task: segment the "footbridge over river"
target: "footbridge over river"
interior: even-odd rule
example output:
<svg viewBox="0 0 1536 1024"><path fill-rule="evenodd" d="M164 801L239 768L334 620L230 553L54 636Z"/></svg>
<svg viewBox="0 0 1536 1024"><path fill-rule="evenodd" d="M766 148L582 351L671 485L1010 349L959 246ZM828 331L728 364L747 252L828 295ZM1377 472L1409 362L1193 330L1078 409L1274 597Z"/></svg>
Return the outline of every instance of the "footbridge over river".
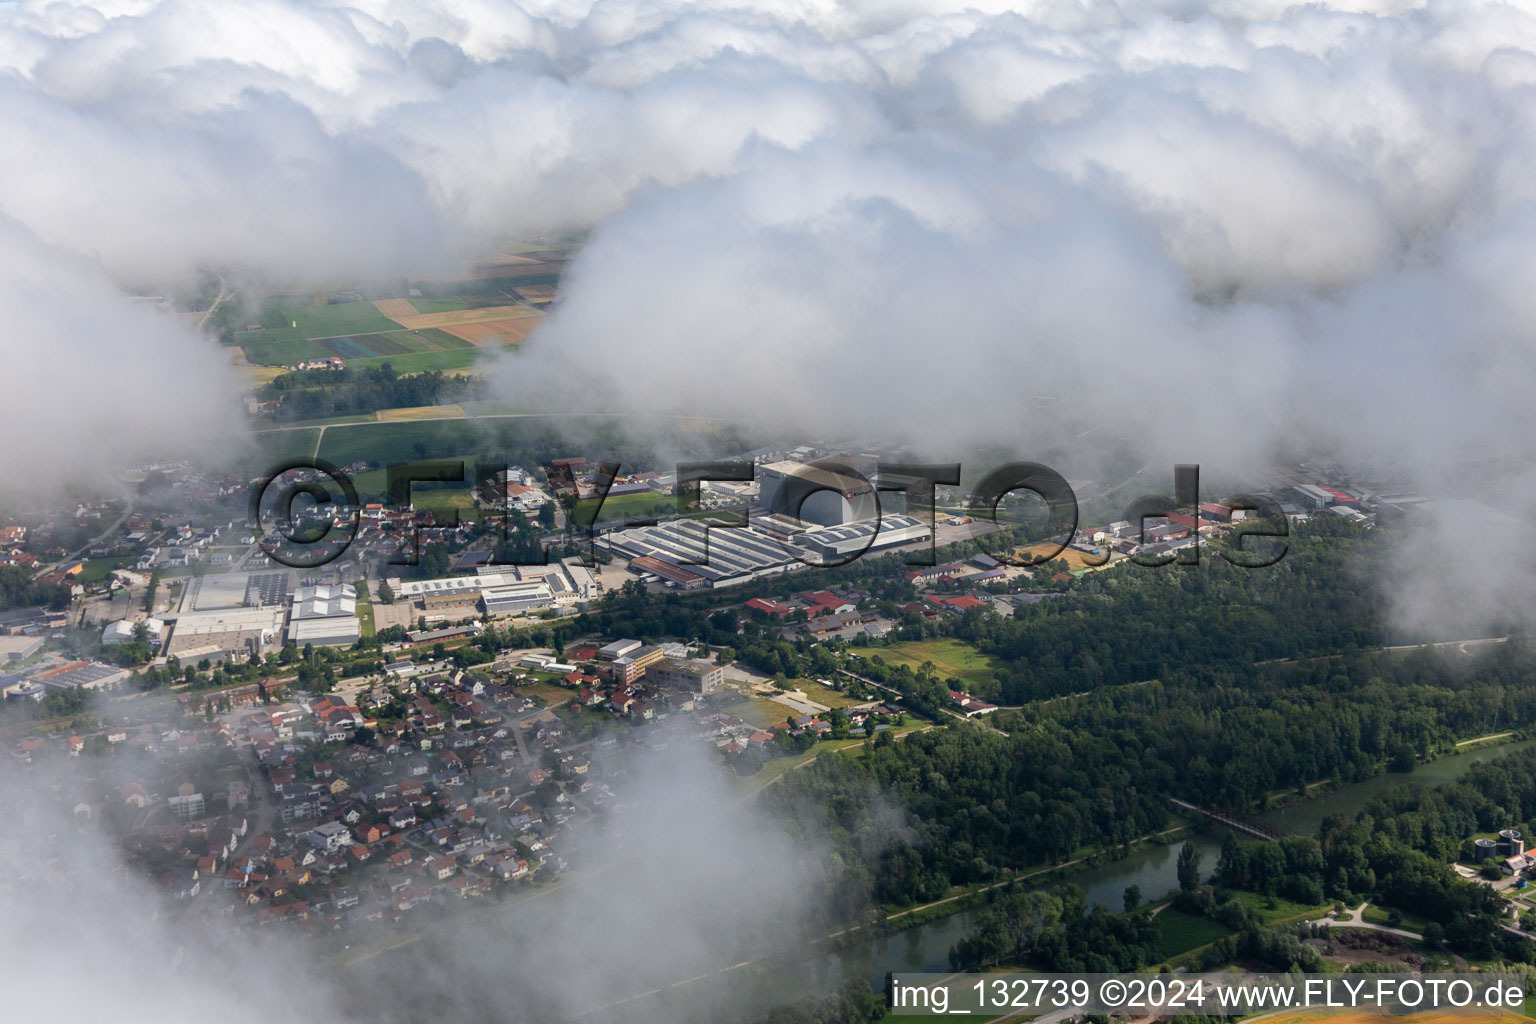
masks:
<svg viewBox="0 0 1536 1024"><path fill-rule="evenodd" d="M1174 798L1170 798L1170 803L1183 810L1202 815L1225 826L1265 841L1274 841L1285 837L1285 832L1248 815L1238 812L1199 806Z"/></svg>

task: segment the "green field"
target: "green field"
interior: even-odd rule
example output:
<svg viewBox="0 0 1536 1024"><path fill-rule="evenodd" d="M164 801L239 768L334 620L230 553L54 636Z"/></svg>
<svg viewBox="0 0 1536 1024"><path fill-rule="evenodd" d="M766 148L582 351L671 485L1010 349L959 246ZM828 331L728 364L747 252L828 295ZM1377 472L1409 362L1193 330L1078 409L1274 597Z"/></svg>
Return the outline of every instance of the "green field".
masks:
<svg viewBox="0 0 1536 1024"><path fill-rule="evenodd" d="M940 679L956 678L965 683L973 684L991 681L997 670L993 657L981 653L964 641L949 639L907 642L886 647L868 649L866 656L878 656L891 666L909 665L916 672L926 662L931 662Z"/></svg>
<svg viewBox="0 0 1536 1024"><path fill-rule="evenodd" d="M1207 918L1190 914L1170 906L1159 912L1154 919L1160 938L1160 953L1166 959L1212 943L1233 933L1221 924Z"/></svg>
<svg viewBox="0 0 1536 1024"><path fill-rule="evenodd" d="M136 561L136 556L122 556L116 557L88 559L80 572L76 575L75 580L82 584L96 583L104 581L113 570L131 567Z"/></svg>
<svg viewBox="0 0 1536 1024"><path fill-rule="evenodd" d="M1251 916L1256 917L1265 925L1323 916L1332 904L1317 905L1313 906L1297 903L1278 897L1273 898L1256 893L1238 891L1233 894Z"/></svg>
<svg viewBox="0 0 1536 1024"><path fill-rule="evenodd" d="M303 331L249 332L237 335L237 341L251 364L286 367L302 360L339 356L350 366L371 366L389 362L400 370L405 368L404 361L414 362L421 369L443 369L455 363L454 359L443 360L430 358L436 356L457 356L467 364L472 361L477 348L468 341L436 329L407 330L396 325L391 329L337 336L317 335L312 339L302 337Z"/></svg>
<svg viewBox="0 0 1536 1024"><path fill-rule="evenodd" d="M356 610L360 624L360 634L364 639L374 636L376 631L374 611L370 599L365 596L365 592L360 588L356 605Z"/></svg>
<svg viewBox="0 0 1536 1024"><path fill-rule="evenodd" d="M1400 912L1400 920L1394 925L1391 920L1391 909L1372 904L1364 910L1363 918L1365 922L1390 927L1394 927L1421 933L1429 922L1426 918L1412 912Z"/></svg>
<svg viewBox="0 0 1536 1024"><path fill-rule="evenodd" d="M320 428L309 427L290 430L269 430L255 434L253 446L246 464L254 472L264 472L271 466L294 458L307 458L313 455Z"/></svg>
<svg viewBox="0 0 1536 1024"><path fill-rule="evenodd" d="M674 497L658 492L649 492L611 496L605 499L598 511L598 519L605 522L643 516L665 517L676 514L676 502ZM577 510L578 521L587 522L591 513L589 508L584 505Z"/></svg>
<svg viewBox="0 0 1536 1024"><path fill-rule="evenodd" d="M448 369L471 364L476 350L471 343L437 329L409 330L385 316L370 302L339 303L315 306L311 297L284 297L267 300L256 320L261 326L259 330L237 332L234 339L252 365L284 366L308 359L339 356L352 365L374 365L388 360L403 370ZM449 309L465 308L473 303L449 297L422 301ZM456 353L457 359L443 360L435 357ZM409 366L396 362L410 360Z"/></svg>

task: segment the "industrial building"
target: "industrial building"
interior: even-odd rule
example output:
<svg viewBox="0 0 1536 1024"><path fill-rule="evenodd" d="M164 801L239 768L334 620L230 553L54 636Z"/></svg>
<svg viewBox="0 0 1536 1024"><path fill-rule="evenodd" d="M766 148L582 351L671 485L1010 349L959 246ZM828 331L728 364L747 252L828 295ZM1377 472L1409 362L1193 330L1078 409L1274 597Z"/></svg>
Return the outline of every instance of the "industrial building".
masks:
<svg viewBox="0 0 1536 1024"><path fill-rule="evenodd" d="M596 578L576 557L542 566L481 565L476 574L425 580L389 579L388 584L398 600L420 602L427 612L444 612L456 608L468 611L480 604L490 615L523 614L559 605L569 605L592 600L599 593Z"/></svg>
<svg viewBox="0 0 1536 1024"><path fill-rule="evenodd" d="M171 624L171 634L165 650L167 656L186 660L190 657L213 660L259 656L267 645L277 643L282 635L285 613L282 607L258 606L181 613Z"/></svg>
<svg viewBox="0 0 1536 1024"><path fill-rule="evenodd" d="M879 517L879 503L873 485L851 474L846 475L818 466L782 460L759 467L756 472L759 480L759 506L764 513L785 516L821 526L836 526Z"/></svg>
<svg viewBox="0 0 1536 1024"><path fill-rule="evenodd" d="M891 547L928 539L932 529L930 525L908 515L888 515L878 519L805 531L792 538L809 554L825 562L841 563L865 551Z"/></svg>
<svg viewBox="0 0 1536 1024"><path fill-rule="evenodd" d="M640 527L608 534L606 541L611 551L633 561L647 558L681 570L678 576L704 581L697 585L717 587L803 566L781 542L751 527L706 529L704 525L694 520L678 520L654 526Z"/></svg>
<svg viewBox="0 0 1536 1024"><path fill-rule="evenodd" d="M46 638L42 636L35 636L19 635L13 636L0 633L0 660L7 661L21 661L31 656L41 649L46 642Z"/></svg>
<svg viewBox="0 0 1536 1024"><path fill-rule="evenodd" d="M661 686L669 686L700 694L710 693L724 682L723 669L719 666L705 662L687 659L663 659L646 669L645 676L649 681Z"/></svg>
<svg viewBox="0 0 1536 1024"><path fill-rule="evenodd" d="M72 689L102 689L115 686L127 680L131 674L130 670L96 662L81 661L33 674L27 678L27 682L43 687L46 691L56 691Z"/></svg>
<svg viewBox="0 0 1536 1024"><path fill-rule="evenodd" d="M895 515L868 519L843 525L809 528L782 517L773 517L741 527L707 528L695 520L683 520L613 532L604 539L612 552L630 560L630 571L655 575L685 589L725 586L825 562L841 562L866 550L877 550L928 539L932 527L910 516Z"/></svg>
<svg viewBox="0 0 1536 1024"><path fill-rule="evenodd" d="M603 659L612 660L631 654L643 645L639 641L628 639L622 639L613 642L601 648L598 653Z"/></svg>
<svg viewBox="0 0 1536 1024"><path fill-rule="evenodd" d="M133 641L138 624L124 619L109 623L103 630L101 642L104 646L115 646ZM148 618L143 621L146 640L152 644L158 644L162 638L165 624L158 618Z"/></svg>
<svg viewBox="0 0 1536 1024"><path fill-rule="evenodd" d="M307 645L319 646L351 646L361 638L360 620L353 615L302 619L295 619L289 623L286 636L288 641L301 648Z"/></svg>
<svg viewBox="0 0 1536 1024"><path fill-rule="evenodd" d="M541 581L524 581L482 589L481 596L485 611L492 615L521 615L551 607L555 603L549 585Z"/></svg>
<svg viewBox="0 0 1536 1024"><path fill-rule="evenodd" d="M356 612L356 590L350 583L314 586L300 586L292 595L292 607L286 634L287 641L298 646L351 646L361 638L361 624Z"/></svg>
<svg viewBox="0 0 1536 1024"><path fill-rule="evenodd" d="M356 615L356 590L350 583L332 585L299 587L293 594L291 618L296 620Z"/></svg>

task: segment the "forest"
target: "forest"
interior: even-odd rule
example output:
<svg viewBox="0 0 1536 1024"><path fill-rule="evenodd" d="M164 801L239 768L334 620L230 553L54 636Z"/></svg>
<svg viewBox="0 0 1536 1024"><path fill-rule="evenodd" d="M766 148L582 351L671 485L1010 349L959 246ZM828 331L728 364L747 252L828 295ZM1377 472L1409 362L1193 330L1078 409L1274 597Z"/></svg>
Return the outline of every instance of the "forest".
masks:
<svg viewBox="0 0 1536 1024"><path fill-rule="evenodd" d="M440 370L401 375L387 362L376 367L294 371L277 377L259 393L262 401L282 400L275 414L282 421L301 420L374 411L382 409L437 405L471 399L481 394L482 382L476 377L443 374Z"/></svg>
<svg viewBox="0 0 1536 1024"><path fill-rule="evenodd" d="M938 898L953 885L994 881L1019 870L1056 863L1085 848L1114 849L1169 827L1171 795L1197 804L1255 811L1273 797L1323 779L1355 780L1441 752L1461 737L1536 725L1536 694L1527 685L1533 658L1525 643L1512 642L1460 670L1429 653L1361 655L1241 671L1217 668L1171 672L1165 680L1049 702L991 716L989 728L958 722L893 741L882 736L859 758L822 757L763 796L786 816L833 838L851 869L847 885L863 889L877 902L901 905ZM849 808L875 805L883 797L898 804L906 835L871 857L870 820Z"/></svg>
<svg viewBox="0 0 1536 1024"><path fill-rule="evenodd" d="M1451 860L1471 857L1470 837L1516 824L1524 830L1536 824L1536 750L1473 766L1462 781L1429 788L1407 785L1385 792L1348 820L1338 817L1325 821L1317 836L1290 836L1274 842L1246 841L1228 832L1215 873L1205 880L1193 846L1183 847L1178 865L1180 888L1172 897L1175 908L1215 920L1232 931L1203 951L1198 966L1211 969L1238 960L1261 963L1278 970L1319 970L1319 955L1299 941L1301 927L1263 928L1233 895L1248 892L1314 906L1331 901L1350 908L1364 901L1408 910L1420 920L1425 946L1447 949L1473 960L1536 964L1536 943L1504 926L1506 902L1487 886L1466 882L1450 869ZM1047 891L1013 888L990 900L976 927L950 951L953 967L972 971L995 963L1023 963L1055 971L1121 971L1150 966L1164 959L1148 906L1135 906L1128 895L1125 913L1116 915L1101 906L1084 908L1080 890L1068 884Z"/></svg>
<svg viewBox="0 0 1536 1024"><path fill-rule="evenodd" d="M40 606L55 610L61 610L68 607L70 599L70 588L67 584L33 580L31 570L15 566L0 567L0 611Z"/></svg>

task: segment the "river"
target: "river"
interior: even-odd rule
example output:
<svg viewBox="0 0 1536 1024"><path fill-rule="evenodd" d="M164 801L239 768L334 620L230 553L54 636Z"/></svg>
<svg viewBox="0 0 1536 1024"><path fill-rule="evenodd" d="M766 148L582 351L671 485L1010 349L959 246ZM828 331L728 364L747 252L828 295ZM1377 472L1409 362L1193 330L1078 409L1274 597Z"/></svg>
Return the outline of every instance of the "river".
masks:
<svg viewBox="0 0 1536 1024"><path fill-rule="evenodd" d="M873 934L827 956L824 952L796 962L761 963L745 970L737 970L695 979L686 987L690 994L717 1001L719 1005L768 1006L826 993L846 978L865 977L878 992L887 972L948 972L948 951L976 925L977 911L963 911L892 934ZM1388 789L1408 785L1435 785L1453 781L1479 762L1536 747L1536 739L1486 747L1419 766L1412 774L1383 774L1265 814L1261 820L1295 834L1312 834L1325 817L1334 814L1352 815L1369 800ZM1145 903L1159 900L1177 889L1176 861L1185 844L1193 844L1201 856L1202 871L1208 873L1216 867L1225 830L1214 829L1187 839L1145 849L1133 855L1070 875L1069 881L1082 887L1090 904L1100 903L1117 912L1122 908L1124 888L1136 884ZM610 1008L606 1014L613 1019L628 1019L629 1011L638 1011L649 999L641 998L632 1006Z"/></svg>
<svg viewBox="0 0 1536 1024"><path fill-rule="evenodd" d="M1440 758L1407 774L1386 773L1262 815L1260 819L1293 834L1313 834L1326 816L1334 814L1352 815L1368 801L1386 790L1407 785L1437 785L1456 780L1476 763L1536 747L1536 739L1477 748L1468 753ZM1084 888L1089 904L1101 903L1113 911L1122 910L1124 889L1133 884L1139 887L1144 903L1165 897L1177 888L1176 862L1184 844L1192 843L1201 855L1202 871L1208 873L1216 867L1225 830L1215 829L1189 839L1141 851L1128 857L1074 874L1068 880ZM839 954L848 972L867 976L878 988L887 970L948 971L948 949L974 925L974 913L966 912L920 925L897 934L875 938Z"/></svg>

